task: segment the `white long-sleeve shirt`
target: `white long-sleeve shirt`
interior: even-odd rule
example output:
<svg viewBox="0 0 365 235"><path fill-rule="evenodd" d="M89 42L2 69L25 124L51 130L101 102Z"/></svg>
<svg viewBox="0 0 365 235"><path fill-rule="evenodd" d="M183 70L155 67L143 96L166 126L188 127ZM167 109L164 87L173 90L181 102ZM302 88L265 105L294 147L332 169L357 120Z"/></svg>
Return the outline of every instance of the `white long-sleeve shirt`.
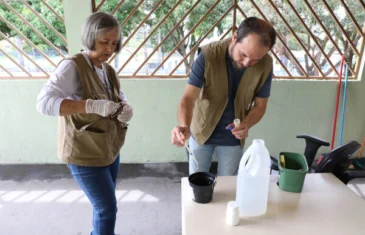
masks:
<svg viewBox="0 0 365 235"><path fill-rule="evenodd" d="M59 65L44 86L37 98L36 105L38 112L48 115L53 116L60 116L60 108L61 102L65 99L78 100L82 100L82 90L81 83L75 64L70 60L63 60ZM102 64L102 69L95 67L95 70L104 86L110 87L108 81L106 74L106 69L105 64ZM121 100L126 101L126 98L121 88L119 96ZM83 54L89 65L91 67L91 63L85 51Z"/></svg>

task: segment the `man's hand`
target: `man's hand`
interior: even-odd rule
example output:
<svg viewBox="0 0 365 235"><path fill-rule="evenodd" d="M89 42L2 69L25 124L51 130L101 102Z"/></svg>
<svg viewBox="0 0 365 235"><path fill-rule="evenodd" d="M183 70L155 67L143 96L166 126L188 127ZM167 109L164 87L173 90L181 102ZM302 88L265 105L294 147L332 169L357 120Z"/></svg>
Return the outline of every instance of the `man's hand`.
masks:
<svg viewBox="0 0 365 235"><path fill-rule="evenodd" d="M190 130L188 127L184 127L176 126L171 132L171 140L172 144L178 147L180 147L184 146L185 142L190 138L191 132L190 134Z"/></svg>
<svg viewBox="0 0 365 235"><path fill-rule="evenodd" d="M120 104L109 100L95 100L87 99L86 104L86 113L94 113L100 115L104 117L108 116L111 114L115 113L120 106Z"/></svg>
<svg viewBox="0 0 365 235"><path fill-rule="evenodd" d="M237 127L235 127L234 123L229 124L226 128L227 130L229 126L234 129L231 130L231 131L234 136L238 139L240 140L244 139L248 137L249 128L250 128L248 124L244 122L243 122Z"/></svg>

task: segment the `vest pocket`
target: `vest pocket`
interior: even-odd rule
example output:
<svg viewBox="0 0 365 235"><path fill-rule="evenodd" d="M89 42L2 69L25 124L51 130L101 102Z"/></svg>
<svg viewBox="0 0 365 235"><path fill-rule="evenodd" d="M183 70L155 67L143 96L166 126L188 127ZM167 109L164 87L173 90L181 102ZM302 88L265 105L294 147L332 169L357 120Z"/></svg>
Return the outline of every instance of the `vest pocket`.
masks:
<svg viewBox="0 0 365 235"><path fill-rule="evenodd" d="M107 148L109 141L107 133L102 133L85 130L85 131L76 133L73 140L73 151L72 155L76 157L76 155L80 157L80 160L87 161L87 159L94 160L92 159L99 158L107 158L108 154L107 152Z"/></svg>
<svg viewBox="0 0 365 235"><path fill-rule="evenodd" d="M255 94L255 92L253 88L252 88L250 89L249 89L247 93L245 95L244 106L244 110L246 116L250 110L251 110L253 102L254 102Z"/></svg>
<svg viewBox="0 0 365 235"><path fill-rule="evenodd" d="M82 126L81 128L70 130L73 133L69 133L73 136L72 141L72 152L71 157L79 160L86 161L90 160L91 161L97 159L107 158L109 154L110 137L109 132L107 126L107 120L100 120L100 121Z"/></svg>

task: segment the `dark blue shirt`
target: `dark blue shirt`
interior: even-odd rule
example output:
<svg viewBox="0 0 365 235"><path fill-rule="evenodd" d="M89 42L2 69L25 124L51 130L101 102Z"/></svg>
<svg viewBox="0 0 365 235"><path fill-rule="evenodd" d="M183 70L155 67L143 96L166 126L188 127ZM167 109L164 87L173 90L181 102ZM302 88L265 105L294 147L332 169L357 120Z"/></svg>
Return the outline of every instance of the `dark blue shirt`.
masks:
<svg viewBox="0 0 365 235"><path fill-rule="evenodd" d="M241 69L234 67L232 59L227 50L226 56L226 60L228 79L228 97L229 99L224 111L219 121L212 134L205 144L209 144L222 145L229 146L240 145L240 141L228 130L226 130L227 125L232 123L235 118L234 101L238 87L245 70L245 68ZM204 75L205 67L205 59L203 53L201 52L193 63L192 68L188 82L188 84L195 86L199 88L203 88L205 81ZM262 98L266 98L270 96L271 84L273 72L271 71L262 88L257 92L256 97Z"/></svg>

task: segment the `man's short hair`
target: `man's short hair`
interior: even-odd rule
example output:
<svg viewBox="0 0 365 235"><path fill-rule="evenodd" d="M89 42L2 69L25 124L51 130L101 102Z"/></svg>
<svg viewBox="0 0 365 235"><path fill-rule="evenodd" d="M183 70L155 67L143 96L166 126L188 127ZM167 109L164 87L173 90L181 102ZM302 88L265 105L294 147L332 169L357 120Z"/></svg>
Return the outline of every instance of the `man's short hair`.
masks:
<svg viewBox="0 0 365 235"><path fill-rule="evenodd" d="M116 48L114 52L118 53L121 49L122 36L121 33L121 28L118 22L114 16L110 14L102 12L96 12L89 16L83 26L81 36L82 43L87 49L92 51L95 50L95 43L97 38L101 35L113 30L117 28L120 35L120 38L117 44Z"/></svg>
<svg viewBox="0 0 365 235"><path fill-rule="evenodd" d="M255 17L249 17L242 21L237 31L237 41L240 42L246 37L250 34L255 33L259 35L260 36L262 45L263 45L270 48L271 49L274 45L276 41L276 34L274 29L271 24L270 24L263 20L259 19Z"/></svg>

